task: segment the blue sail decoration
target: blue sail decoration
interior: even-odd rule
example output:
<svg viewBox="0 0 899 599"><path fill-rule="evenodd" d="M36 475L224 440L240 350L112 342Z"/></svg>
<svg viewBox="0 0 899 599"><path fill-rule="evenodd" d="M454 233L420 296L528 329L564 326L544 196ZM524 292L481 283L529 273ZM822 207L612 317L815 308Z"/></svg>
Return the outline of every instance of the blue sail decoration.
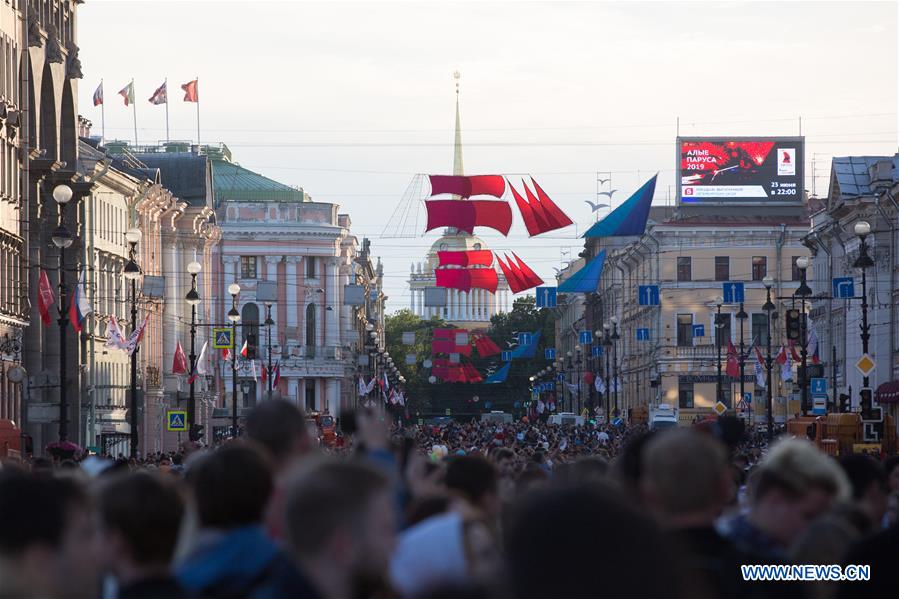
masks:
<svg viewBox="0 0 899 599"><path fill-rule="evenodd" d="M576 272L558 286L558 293L591 293L597 291L603 269L606 256L606 250L602 249L598 255Z"/></svg>
<svg viewBox="0 0 899 599"><path fill-rule="evenodd" d="M537 331L532 334L532 343L525 345L518 345L511 353L512 359L531 359L535 357L538 343L539 342L541 333Z"/></svg>
<svg viewBox="0 0 899 599"><path fill-rule="evenodd" d="M511 362L507 363L501 368L496 372L488 377L484 382L484 384L497 384L504 383L507 379L511 366Z"/></svg>
<svg viewBox="0 0 899 599"><path fill-rule="evenodd" d="M638 236L644 233L649 214L658 175L657 173L641 187L628 199L602 220L594 224L582 237L586 238L608 237L619 236Z"/></svg>

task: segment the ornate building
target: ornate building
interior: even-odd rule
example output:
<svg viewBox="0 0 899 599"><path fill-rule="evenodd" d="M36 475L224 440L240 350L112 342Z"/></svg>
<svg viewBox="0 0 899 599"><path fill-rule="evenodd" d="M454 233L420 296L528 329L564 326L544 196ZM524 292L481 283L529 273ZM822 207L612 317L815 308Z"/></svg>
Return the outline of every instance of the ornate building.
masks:
<svg viewBox="0 0 899 599"><path fill-rule="evenodd" d="M498 273L499 282L495 293L482 289L473 289L469 292L452 289L447 289L445 306L425 306L425 290L436 286L436 276L434 272L439 265L437 251L455 251L488 250L487 244L475 235L449 228L445 230L442 236L433 244L422 262L412 263L409 282L411 297L411 309L415 314L424 319L438 317L460 328L472 329L487 328L493 315L506 310L510 300L510 292L509 287L503 275ZM453 175L464 175L459 102L459 73L456 71L456 106ZM484 268L496 268L492 266Z"/></svg>

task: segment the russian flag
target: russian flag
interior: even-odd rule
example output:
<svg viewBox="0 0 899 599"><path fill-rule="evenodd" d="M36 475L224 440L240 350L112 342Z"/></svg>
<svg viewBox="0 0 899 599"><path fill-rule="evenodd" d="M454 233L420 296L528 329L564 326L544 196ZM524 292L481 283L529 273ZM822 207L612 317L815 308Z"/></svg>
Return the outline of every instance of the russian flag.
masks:
<svg viewBox="0 0 899 599"><path fill-rule="evenodd" d="M84 284L84 270L82 270L77 284L74 289L68 312L69 319L74 330L78 333L82 332L83 323L86 317L93 311L87 299Z"/></svg>

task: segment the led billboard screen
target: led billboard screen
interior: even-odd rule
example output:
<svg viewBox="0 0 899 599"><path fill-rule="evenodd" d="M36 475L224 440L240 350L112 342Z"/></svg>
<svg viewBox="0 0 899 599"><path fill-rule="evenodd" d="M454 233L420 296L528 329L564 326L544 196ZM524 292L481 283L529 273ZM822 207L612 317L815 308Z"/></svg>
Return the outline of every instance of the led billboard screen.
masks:
<svg viewBox="0 0 899 599"><path fill-rule="evenodd" d="M679 175L678 198L682 203L745 204L768 203L789 204L802 202L804 189L804 137L738 137L730 138L705 138L678 138L678 169Z"/></svg>

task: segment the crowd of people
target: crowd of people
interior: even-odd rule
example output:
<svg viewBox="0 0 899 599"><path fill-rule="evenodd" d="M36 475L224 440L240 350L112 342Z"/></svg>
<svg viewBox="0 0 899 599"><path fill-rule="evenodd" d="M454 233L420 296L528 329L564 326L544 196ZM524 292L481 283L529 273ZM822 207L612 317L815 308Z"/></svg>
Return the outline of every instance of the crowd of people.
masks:
<svg viewBox="0 0 899 599"><path fill-rule="evenodd" d="M211 597L218 598L498 598L521 599L608 597L669 598L764 597L854 598L894 596L899 590L899 505L899 459L857 455L829 458L806 440L782 438L769 447L724 419L716 425L651 432L640 426L564 426L523 420L511 423L467 422L396 429L374 412L358 412L339 449L319 448L302 412L288 401L265 401L248 414L244 436L215 448L189 447L175 455L157 454L139 462L95 456L58 463L38 459L28 464L4 463L0 469L0 599L75 597L114 599ZM739 566L751 564L870 564L871 580L864 582L760 582L744 580Z"/></svg>

